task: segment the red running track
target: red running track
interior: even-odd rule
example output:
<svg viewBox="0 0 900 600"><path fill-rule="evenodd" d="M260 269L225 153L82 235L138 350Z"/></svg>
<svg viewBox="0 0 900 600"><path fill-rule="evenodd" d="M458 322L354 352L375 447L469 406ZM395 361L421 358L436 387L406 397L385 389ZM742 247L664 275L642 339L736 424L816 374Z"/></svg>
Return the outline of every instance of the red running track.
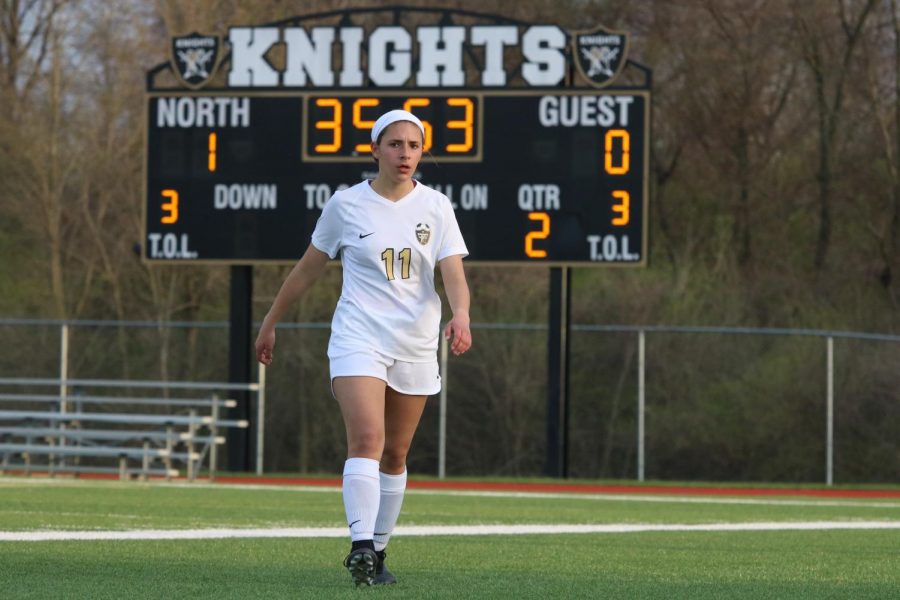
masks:
<svg viewBox="0 0 900 600"><path fill-rule="evenodd" d="M495 482L457 480L450 481L429 480L408 480L409 489L422 489L468 491L526 492L541 493L610 494L761 497L790 496L833 498L900 499L900 490L836 488L789 488L706 486L646 485L561 483ZM341 487L341 478L230 476L216 476L215 483L222 484L299 486ZM78 474L79 479L116 480L119 476L112 474ZM24 473L8 472L9 474L24 475Z"/></svg>

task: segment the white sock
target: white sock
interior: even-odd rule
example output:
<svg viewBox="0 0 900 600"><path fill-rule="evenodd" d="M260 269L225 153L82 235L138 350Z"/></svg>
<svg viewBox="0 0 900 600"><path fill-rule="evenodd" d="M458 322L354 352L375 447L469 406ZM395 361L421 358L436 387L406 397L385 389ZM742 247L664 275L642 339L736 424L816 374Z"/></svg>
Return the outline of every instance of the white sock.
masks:
<svg viewBox="0 0 900 600"><path fill-rule="evenodd" d="M346 460L343 475L343 498L352 541L367 540L373 539L380 498L379 465L378 461L371 459L354 457Z"/></svg>
<svg viewBox="0 0 900 600"><path fill-rule="evenodd" d="M376 551L382 551L386 546L400 514L407 480L407 472L405 468L402 474L393 475L380 472L380 503L374 530L374 541Z"/></svg>

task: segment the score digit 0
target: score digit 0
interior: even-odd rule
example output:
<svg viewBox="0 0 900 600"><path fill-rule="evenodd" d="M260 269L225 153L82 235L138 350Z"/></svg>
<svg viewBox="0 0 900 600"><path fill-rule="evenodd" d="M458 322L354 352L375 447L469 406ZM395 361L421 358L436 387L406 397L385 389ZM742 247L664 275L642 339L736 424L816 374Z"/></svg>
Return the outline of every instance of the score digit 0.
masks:
<svg viewBox="0 0 900 600"><path fill-rule="evenodd" d="M610 129L606 134L604 138L604 167L606 172L611 175L626 175L630 170L630 135L628 131L624 129ZM621 140L621 151L619 164L615 164L613 158L613 147L616 139Z"/></svg>

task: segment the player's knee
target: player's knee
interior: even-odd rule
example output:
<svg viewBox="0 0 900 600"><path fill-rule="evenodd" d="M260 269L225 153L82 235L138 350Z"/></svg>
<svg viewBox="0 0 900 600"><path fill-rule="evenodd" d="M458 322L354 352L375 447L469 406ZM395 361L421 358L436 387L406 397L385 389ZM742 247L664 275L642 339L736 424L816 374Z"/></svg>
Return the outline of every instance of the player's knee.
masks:
<svg viewBox="0 0 900 600"><path fill-rule="evenodd" d="M357 432L352 435L348 441L349 452L351 456L359 456L376 457L381 456L384 446L384 436L381 432L374 430Z"/></svg>
<svg viewBox="0 0 900 600"><path fill-rule="evenodd" d="M389 445L384 448L381 460L381 466L383 471L392 473L397 472L401 472L405 467L409 448L407 446L399 447L395 445Z"/></svg>

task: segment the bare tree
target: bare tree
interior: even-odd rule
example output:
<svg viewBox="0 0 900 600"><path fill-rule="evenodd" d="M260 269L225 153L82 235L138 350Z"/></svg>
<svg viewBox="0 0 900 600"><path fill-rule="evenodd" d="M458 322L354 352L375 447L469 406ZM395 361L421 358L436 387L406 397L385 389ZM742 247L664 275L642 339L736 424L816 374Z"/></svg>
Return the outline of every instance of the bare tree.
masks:
<svg viewBox="0 0 900 600"><path fill-rule="evenodd" d="M48 44L49 65L46 73L39 80L43 90L41 100L21 113L18 118L19 134L13 144L4 148L7 152L6 157L16 174L8 191L24 222L32 227L46 242L49 275L55 315L61 319L70 315L65 273L66 239L73 232L64 206L74 183L80 158L67 144L66 121L71 105L67 105L70 80L67 75L66 58L60 33L52 30Z"/></svg>
<svg viewBox="0 0 900 600"><path fill-rule="evenodd" d="M830 7L820 2L814 3L795 1L792 6L792 16L803 63L812 77L815 113L818 121L818 167L816 175L818 190L818 233L815 246L814 265L818 271L824 266L831 242L833 226L832 215L834 163L837 152L836 144L843 122L847 80L851 72L856 48L865 32L864 27L878 0L834 0ZM838 18L835 24L832 18L836 12Z"/></svg>
<svg viewBox="0 0 900 600"><path fill-rule="evenodd" d="M784 59L781 49L788 33L781 27L782 17L773 8L770 0L738 0L729 6L722 3L705 0L704 8L715 25L713 29L721 48L731 48L732 66L710 80L708 85L716 89L720 99L714 113L721 121L716 133L724 134L723 147L715 148L708 143L703 143L711 160L717 155L728 156L728 171L732 172L736 188L733 227L733 237L737 250L738 263L745 266L752 256L752 234L753 196L760 194L755 183L762 180L764 171L771 160L780 154L776 150L784 141L777 138L779 120L785 109L795 82L795 68Z"/></svg>
<svg viewBox="0 0 900 600"><path fill-rule="evenodd" d="M19 105L30 98L45 68L51 41L54 31L55 17L67 0L0 0L0 79L4 83L0 88L0 113L16 118Z"/></svg>
<svg viewBox="0 0 900 600"><path fill-rule="evenodd" d="M881 261L878 278L896 309L900 304L895 286L897 269L900 262L900 14L897 0L891 0L885 6L873 36L863 39L863 57L865 65L865 84L860 86L862 96L871 108L874 119L873 126L874 134L880 138L881 144L876 145L880 153L890 192L887 196L887 205L877 202L878 194L873 198L874 204L869 211L866 206L860 206L860 211L867 219L867 228L873 235L877 249L877 257ZM877 172L866 175L877 177Z"/></svg>

